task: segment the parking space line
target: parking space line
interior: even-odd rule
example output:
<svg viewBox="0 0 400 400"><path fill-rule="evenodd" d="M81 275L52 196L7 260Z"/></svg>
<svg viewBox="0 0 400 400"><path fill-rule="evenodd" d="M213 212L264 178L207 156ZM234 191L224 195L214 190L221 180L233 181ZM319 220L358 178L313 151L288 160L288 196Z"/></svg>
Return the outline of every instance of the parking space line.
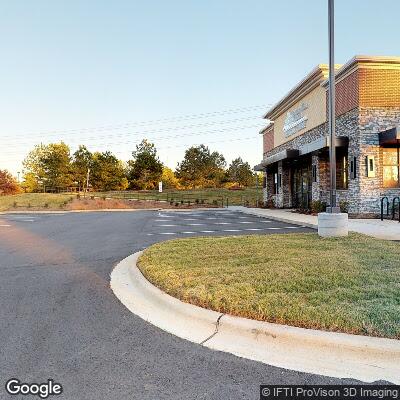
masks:
<svg viewBox="0 0 400 400"><path fill-rule="evenodd" d="M179 225L169 224L162 224L158 226L163 227L175 227Z"/></svg>
<svg viewBox="0 0 400 400"><path fill-rule="evenodd" d="M212 233L217 231L209 230L204 230L199 232L206 233Z"/></svg>
<svg viewBox="0 0 400 400"><path fill-rule="evenodd" d="M244 224L253 224L259 222L257 221L253 221L255 222L249 221L240 221L237 223Z"/></svg>
<svg viewBox="0 0 400 400"><path fill-rule="evenodd" d="M248 228L244 230L248 231L260 231L265 229L263 228Z"/></svg>
<svg viewBox="0 0 400 400"><path fill-rule="evenodd" d="M174 235L178 233L174 232L161 232L158 234L167 235Z"/></svg>
<svg viewBox="0 0 400 400"><path fill-rule="evenodd" d="M243 230L237 229L225 229L227 230L223 230L223 232L240 232Z"/></svg>
<svg viewBox="0 0 400 400"><path fill-rule="evenodd" d="M0 224L0 227L11 227L11 225L7 224Z"/></svg>
<svg viewBox="0 0 400 400"><path fill-rule="evenodd" d="M189 224L187 225L189 226L204 226L205 224L191 223Z"/></svg>
<svg viewBox="0 0 400 400"><path fill-rule="evenodd" d="M194 234L197 232L191 231L184 231L180 233L184 234Z"/></svg>

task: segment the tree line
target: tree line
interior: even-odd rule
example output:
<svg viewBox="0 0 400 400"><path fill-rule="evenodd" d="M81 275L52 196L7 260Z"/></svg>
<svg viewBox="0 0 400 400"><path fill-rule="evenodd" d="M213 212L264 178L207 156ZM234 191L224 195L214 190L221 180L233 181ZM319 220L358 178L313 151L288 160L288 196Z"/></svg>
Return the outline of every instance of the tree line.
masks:
<svg viewBox="0 0 400 400"><path fill-rule="evenodd" d="M49 189L64 189L73 187L82 190L88 187L96 191L123 190L129 189L142 190L150 190L158 187L158 183L162 180L164 188L187 189L232 187L230 186L244 187L254 185L256 177L249 164L239 157L235 159L228 165L223 155L216 151L212 151L205 145L193 146L187 149L183 159L174 171L166 166L160 161L155 145L147 140L143 140L132 153L132 158L124 163L109 151L101 152L90 152L85 145L80 145L76 151L72 153L68 145L63 142L37 145L29 152L23 162L24 170L20 187L27 192L37 192ZM0 171L0 193L6 194L17 190L15 179L6 171Z"/></svg>

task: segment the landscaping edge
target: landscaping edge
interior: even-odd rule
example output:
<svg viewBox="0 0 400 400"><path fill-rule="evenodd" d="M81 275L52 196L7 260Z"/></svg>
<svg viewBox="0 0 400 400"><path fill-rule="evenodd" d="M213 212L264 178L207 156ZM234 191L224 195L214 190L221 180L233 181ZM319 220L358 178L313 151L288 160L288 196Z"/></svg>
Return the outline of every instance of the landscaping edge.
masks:
<svg viewBox="0 0 400 400"><path fill-rule="evenodd" d="M136 264L142 252L137 252L118 263L111 273L111 288L118 299L133 313L156 326L179 337L215 350L227 352L241 357L279 367L304 372L334 377L359 379L368 382L383 380L400 385L400 340L388 339L314 330L259 321L223 314L183 302L165 293L150 283L142 274Z"/></svg>

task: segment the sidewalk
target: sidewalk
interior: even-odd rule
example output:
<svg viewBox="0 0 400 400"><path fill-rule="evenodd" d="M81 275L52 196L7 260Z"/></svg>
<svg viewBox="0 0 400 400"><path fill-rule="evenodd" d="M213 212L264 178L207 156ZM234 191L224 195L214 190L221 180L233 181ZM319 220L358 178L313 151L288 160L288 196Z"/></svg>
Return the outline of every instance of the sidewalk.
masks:
<svg viewBox="0 0 400 400"><path fill-rule="evenodd" d="M400 223L397 221L386 220L382 221L378 219L349 219L349 230L385 240L400 240ZM249 214L284 222L297 224L317 229L318 220L317 216L307 215L293 212L289 209L271 209L249 208L238 206L231 206L229 209L238 211Z"/></svg>

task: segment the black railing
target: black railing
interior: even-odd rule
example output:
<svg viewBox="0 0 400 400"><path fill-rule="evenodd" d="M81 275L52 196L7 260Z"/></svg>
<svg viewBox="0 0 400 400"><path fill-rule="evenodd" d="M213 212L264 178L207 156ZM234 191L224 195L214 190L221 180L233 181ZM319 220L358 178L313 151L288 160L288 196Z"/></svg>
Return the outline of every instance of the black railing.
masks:
<svg viewBox="0 0 400 400"><path fill-rule="evenodd" d="M396 215L396 202L397 200L398 214L398 220L400 223L400 197L396 196L398 197L394 197L392 201L392 220L394 220Z"/></svg>
<svg viewBox="0 0 400 400"><path fill-rule="evenodd" d="M384 217L384 201L386 201L386 215L389 216L389 200L387 196L383 196L381 200L381 221L383 221Z"/></svg>

